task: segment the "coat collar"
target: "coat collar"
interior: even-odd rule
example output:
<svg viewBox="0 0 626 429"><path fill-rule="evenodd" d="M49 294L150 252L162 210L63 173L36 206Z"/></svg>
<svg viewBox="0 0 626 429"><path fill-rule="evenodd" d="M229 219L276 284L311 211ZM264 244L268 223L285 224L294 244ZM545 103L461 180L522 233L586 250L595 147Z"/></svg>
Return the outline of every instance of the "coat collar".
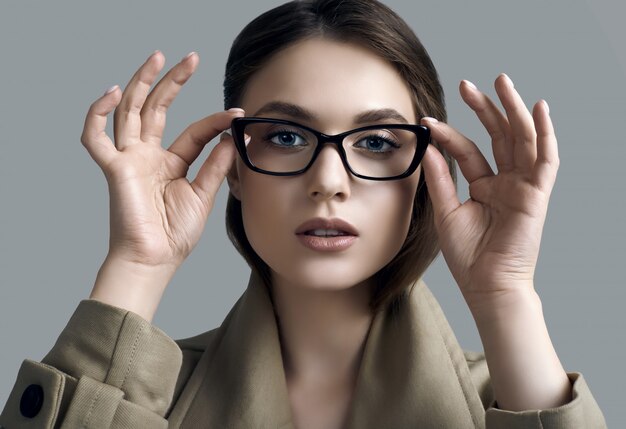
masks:
<svg viewBox="0 0 626 429"><path fill-rule="evenodd" d="M366 342L346 429L429 427L443 427L466 428L484 427L484 409L477 392L471 381L469 370L462 350L438 303L421 278L410 287L409 298L396 314L388 309L382 310L375 314ZM195 373L201 376L201 380L182 425L190 420L204 422L206 427L239 428L258 427L284 429L293 429L276 319L269 292L258 275L253 272L246 289L224 320L214 347L207 347Z"/></svg>

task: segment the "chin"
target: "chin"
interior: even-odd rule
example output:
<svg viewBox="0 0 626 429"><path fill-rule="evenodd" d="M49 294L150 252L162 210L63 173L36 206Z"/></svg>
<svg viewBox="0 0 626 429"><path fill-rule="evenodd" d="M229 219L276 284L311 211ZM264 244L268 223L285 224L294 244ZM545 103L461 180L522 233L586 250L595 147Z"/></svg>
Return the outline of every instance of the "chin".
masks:
<svg viewBox="0 0 626 429"><path fill-rule="evenodd" d="M364 267L360 267L356 264L338 260L312 261L309 260L298 263L292 263L287 266L280 266L280 264L268 264L272 271L272 276L277 276L287 282L302 288L319 290L336 291L345 290L350 288L363 282L372 276L377 271L372 271L370 266Z"/></svg>

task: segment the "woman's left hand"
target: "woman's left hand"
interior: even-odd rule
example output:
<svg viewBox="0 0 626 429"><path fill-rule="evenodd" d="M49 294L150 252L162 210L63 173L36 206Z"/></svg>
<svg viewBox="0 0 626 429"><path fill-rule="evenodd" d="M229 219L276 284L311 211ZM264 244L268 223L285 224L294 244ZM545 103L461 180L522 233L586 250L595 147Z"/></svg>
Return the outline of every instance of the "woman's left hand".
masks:
<svg viewBox="0 0 626 429"><path fill-rule="evenodd" d="M547 103L542 100L535 104L531 115L507 75L502 74L495 80L495 89L507 115L502 113L488 97L465 80L460 84L461 97L474 110L491 137L493 154L498 170L495 175L486 159L474 143L447 124L423 119L422 123L431 129L432 138L458 162L461 171L469 184L470 199L461 204L444 158L434 146L429 145L422 163L435 213L435 220L443 255L468 304L474 312L501 302L505 303L520 292L534 292L533 278L550 194L554 184L559 164L557 145Z"/></svg>

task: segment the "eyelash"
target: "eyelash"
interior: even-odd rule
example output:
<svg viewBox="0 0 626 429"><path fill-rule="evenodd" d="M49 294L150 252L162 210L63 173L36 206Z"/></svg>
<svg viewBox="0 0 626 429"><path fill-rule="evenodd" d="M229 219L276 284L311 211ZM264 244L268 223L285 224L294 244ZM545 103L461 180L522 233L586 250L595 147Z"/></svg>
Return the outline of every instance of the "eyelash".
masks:
<svg viewBox="0 0 626 429"><path fill-rule="evenodd" d="M305 139L302 135L297 132L290 129L279 129L271 131L266 137L265 135L265 139L270 139L276 136L277 135L284 133L294 134L303 139Z"/></svg>
<svg viewBox="0 0 626 429"><path fill-rule="evenodd" d="M363 139L359 140L360 141L366 138L370 138L374 137L381 140L386 143L390 145L391 147L396 149L400 147L400 145L381 134L372 134L364 137ZM377 152L381 153L386 151L371 151L373 152Z"/></svg>
<svg viewBox="0 0 626 429"><path fill-rule="evenodd" d="M272 138L283 133L287 133L295 135L299 137L304 140L307 140L297 132L293 130L284 128L285 129L281 129L275 130L265 136L263 140L268 141ZM400 147L397 143L390 139L380 133L376 133L378 134L373 134L367 135L360 139L359 142L365 139L374 137L381 140L385 143L396 149ZM370 152L382 153L387 151L376 151L374 150Z"/></svg>

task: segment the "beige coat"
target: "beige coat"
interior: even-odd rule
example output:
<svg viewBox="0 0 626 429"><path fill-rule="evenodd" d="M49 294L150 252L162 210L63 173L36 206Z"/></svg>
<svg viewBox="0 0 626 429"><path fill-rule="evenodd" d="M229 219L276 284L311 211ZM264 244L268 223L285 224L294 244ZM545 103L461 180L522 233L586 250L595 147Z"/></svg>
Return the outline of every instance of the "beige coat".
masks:
<svg viewBox="0 0 626 429"><path fill-rule="evenodd" d="M251 275L247 288L219 327L195 337L174 341L161 330L134 313L93 300L82 300L53 348L42 361L24 360L9 398L0 417L0 425L7 429L26 428L252 428L293 429L275 315L268 291L256 275ZM395 315L388 309L377 313L369 331L346 429L421 428L555 429L606 428L604 418L582 375L577 372L568 372L573 391L573 401L557 408L512 412L498 409L493 395L484 354L462 350L437 301L424 283L420 281L413 286L406 305Z"/></svg>

